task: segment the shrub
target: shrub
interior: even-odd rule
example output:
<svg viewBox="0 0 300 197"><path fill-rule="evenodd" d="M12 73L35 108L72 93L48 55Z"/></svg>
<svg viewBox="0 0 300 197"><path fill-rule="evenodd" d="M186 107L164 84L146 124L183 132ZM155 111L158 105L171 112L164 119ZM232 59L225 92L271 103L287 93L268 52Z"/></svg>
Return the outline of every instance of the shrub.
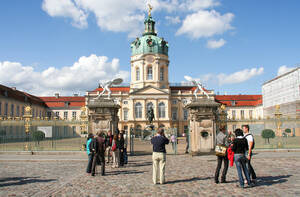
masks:
<svg viewBox="0 0 300 197"><path fill-rule="evenodd" d="M285 128L285 133L291 133L291 129L287 128L286 130Z"/></svg>
<svg viewBox="0 0 300 197"><path fill-rule="evenodd" d="M44 132L40 131L34 131L32 134L32 136L35 142L36 141L37 141L39 145L39 142L43 140L45 137L45 136Z"/></svg>
<svg viewBox="0 0 300 197"><path fill-rule="evenodd" d="M262 138L263 138L268 141L268 144L270 144L269 138L270 139L271 138L275 138L275 132L271 129L264 129L261 134Z"/></svg>

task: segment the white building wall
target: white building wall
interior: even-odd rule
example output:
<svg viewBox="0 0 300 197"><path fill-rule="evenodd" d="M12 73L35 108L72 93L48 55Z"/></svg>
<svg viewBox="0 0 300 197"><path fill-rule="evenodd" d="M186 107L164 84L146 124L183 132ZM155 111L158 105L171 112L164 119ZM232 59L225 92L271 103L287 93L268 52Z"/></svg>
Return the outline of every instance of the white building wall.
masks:
<svg viewBox="0 0 300 197"><path fill-rule="evenodd" d="M262 86L263 102L263 107L266 108L287 103L294 102L298 100L300 100L300 67L298 68L292 72L283 75L278 77L271 81L266 83Z"/></svg>

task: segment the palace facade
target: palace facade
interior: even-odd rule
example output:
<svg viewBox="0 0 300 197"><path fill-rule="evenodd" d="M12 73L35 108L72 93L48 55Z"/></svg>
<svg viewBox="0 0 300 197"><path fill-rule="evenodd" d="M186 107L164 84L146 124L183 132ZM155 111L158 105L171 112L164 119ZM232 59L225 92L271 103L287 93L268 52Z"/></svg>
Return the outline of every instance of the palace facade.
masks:
<svg viewBox="0 0 300 197"><path fill-rule="evenodd" d="M170 63L168 55L169 44L164 38L158 36L155 30L155 22L150 15L145 21L145 30L142 36L138 38L131 43L131 81L129 86L123 87L111 87L112 93L111 97L121 106L119 113L119 129L129 130L131 127L137 131L144 130L148 124L146 113L152 107L154 111L155 118L153 122L156 128L160 127L171 128L177 127L180 134L181 133L188 129L188 110L183 107L194 98L193 91L197 88L192 85L185 85L172 86L169 82L169 69ZM98 88L94 90L86 93L86 104L92 99L94 99L102 90L102 88ZM214 92L211 90L204 90L210 95L211 99L214 99ZM198 97L203 98L204 94L199 92Z"/></svg>

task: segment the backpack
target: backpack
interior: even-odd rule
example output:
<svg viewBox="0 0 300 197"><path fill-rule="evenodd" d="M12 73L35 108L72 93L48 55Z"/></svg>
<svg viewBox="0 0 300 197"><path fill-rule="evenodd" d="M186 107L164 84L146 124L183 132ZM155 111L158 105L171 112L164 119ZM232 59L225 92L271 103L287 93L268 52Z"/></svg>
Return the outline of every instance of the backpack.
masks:
<svg viewBox="0 0 300 197"><path fill-rule="evenodd" d="M90 152L95 153L98 151L98 143L96 138L93 138L89 145Z"/></svg>
<svg viewBox="0 0 300 197"><path fill-rule="evenodd" d="M250 133L249 133L244 136L245 140L247 136L251 135L253 139L252 150L255 148L255 141L254 136ZM250 148L249 146L248 149Z"/></svg>

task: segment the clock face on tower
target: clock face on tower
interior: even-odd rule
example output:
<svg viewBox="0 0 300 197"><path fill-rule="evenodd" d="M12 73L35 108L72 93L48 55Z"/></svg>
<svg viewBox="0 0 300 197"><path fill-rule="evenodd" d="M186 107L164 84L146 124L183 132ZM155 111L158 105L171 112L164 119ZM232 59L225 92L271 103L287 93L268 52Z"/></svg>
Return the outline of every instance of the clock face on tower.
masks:
<svg viewBox="0 0 300 197"><path fill-rule="evenodd" d="M152 56L147 56L146 59L147 62L152 63L154 62L155 58Z"/></svg>

